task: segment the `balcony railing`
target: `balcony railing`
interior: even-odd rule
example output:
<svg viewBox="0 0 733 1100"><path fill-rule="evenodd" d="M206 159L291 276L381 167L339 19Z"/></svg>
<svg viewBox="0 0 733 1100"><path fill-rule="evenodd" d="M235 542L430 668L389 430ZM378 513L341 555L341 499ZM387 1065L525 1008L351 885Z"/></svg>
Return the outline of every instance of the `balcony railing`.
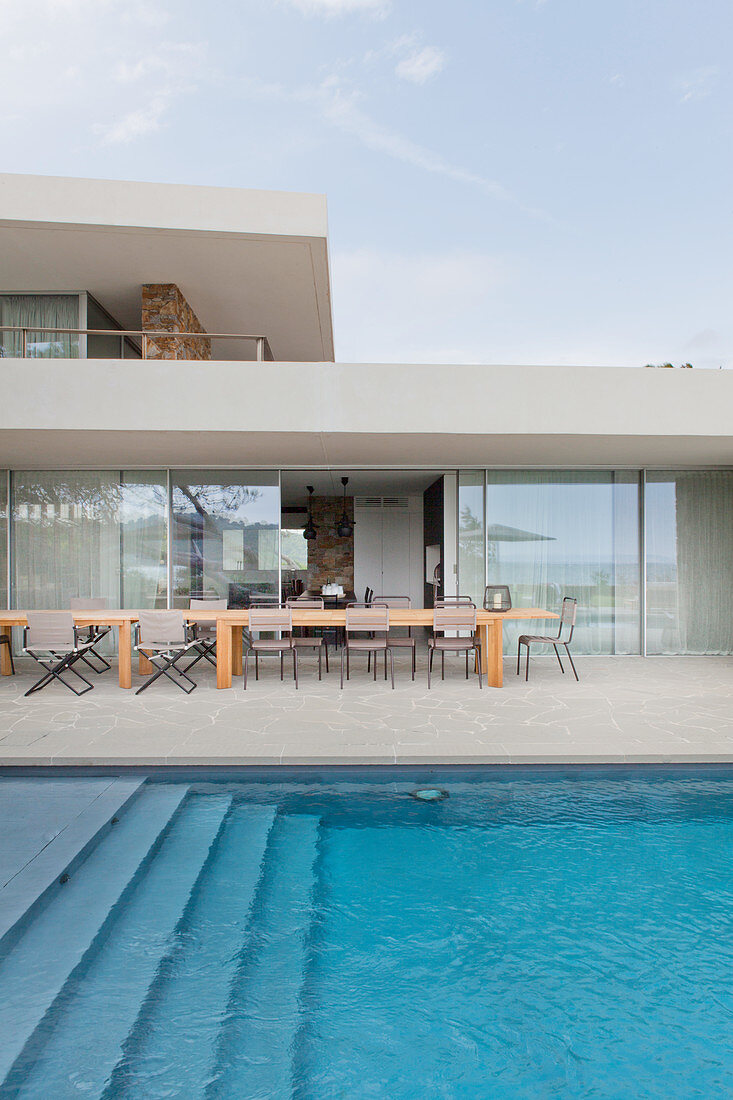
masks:
<svg viewBox="0 0 733 1100"><path fill-rule="evenodd" d="M0 326L0 357L39 358L105 358L162 359L209 359L253 361L272 361L273 357L267 337L262 335L173 331L165 330L81 329L71 328ZM210 341L204 348L212 353L193 356L186 353L170 355L171 341L186 340L189 350L192 346L189 341ZM254 344L254 356L243 357L231 353L238 342ZM212 341L227 341L223 354L213 355ZM110 354L109 347L115 347L115 353ZM4 337L6 333L12 334L9 340ZM50 336L54 339L38 339Z"/></svg>

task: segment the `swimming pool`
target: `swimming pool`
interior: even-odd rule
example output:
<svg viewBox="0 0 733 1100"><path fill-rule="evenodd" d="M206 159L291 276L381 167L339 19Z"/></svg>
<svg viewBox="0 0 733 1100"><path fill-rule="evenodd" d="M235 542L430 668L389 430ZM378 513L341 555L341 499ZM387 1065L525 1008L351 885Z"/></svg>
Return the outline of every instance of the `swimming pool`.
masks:
<svg viewBox="0 0 733 1100"><path fill-rule="evenodd" d="M732 956L733 772L631 770L435 770L426 780L396 769L391 773L249 781L237 778L150 781L69 880L33 918L0 962L0 1095L28 1098L98 1097L315 1098L718 1097L733 1095ZM428 785L448 796L423 803L413 793Z"/></svg>

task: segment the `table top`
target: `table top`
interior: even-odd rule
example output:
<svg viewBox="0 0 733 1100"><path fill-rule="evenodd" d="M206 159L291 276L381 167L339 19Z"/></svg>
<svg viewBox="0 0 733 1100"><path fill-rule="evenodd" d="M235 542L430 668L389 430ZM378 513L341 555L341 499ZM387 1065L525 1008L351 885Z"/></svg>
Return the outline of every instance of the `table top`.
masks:
<svg viewBox="0 0 733 1100"><path fill-rule="evenodd" d="M139 620L140 609L109 609L86 611L80 609L72 612L76 625L118 625ZM303 626L313 625L330 626L345 626L346 611L342 610L293 609L292 621L294 625ZM181 609L185 620L193 622L203 622L222 621L229 624L247 626L249 621L248 611L241 609L209 610L197 610ZM477 610L477 625L486 625L499 619L558 619L559 614L540 608L514 608L505 612ZM391 608L389 618L391 626L433 626L433 608ZM0 610L0 626L27 625L26 611L21 610Z"/></svg>

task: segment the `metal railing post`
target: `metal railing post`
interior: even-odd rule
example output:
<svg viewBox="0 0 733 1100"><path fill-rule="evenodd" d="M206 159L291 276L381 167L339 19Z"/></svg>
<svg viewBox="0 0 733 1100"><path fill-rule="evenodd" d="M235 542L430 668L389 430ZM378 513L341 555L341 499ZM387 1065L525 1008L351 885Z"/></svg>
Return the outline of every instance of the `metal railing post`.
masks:
<svg viewBox="0 0 733 1100"><path fill-rule="evenodd" d="M264 361L264 337L258 337L256 343L256 351L257 361L260 362Z"/></svg>
<svg viewBox="0 0 733 1100"><path fill-rule="evenodd" d="M22 331L22 358L27 358L27 329L23 328Z"/></svg>

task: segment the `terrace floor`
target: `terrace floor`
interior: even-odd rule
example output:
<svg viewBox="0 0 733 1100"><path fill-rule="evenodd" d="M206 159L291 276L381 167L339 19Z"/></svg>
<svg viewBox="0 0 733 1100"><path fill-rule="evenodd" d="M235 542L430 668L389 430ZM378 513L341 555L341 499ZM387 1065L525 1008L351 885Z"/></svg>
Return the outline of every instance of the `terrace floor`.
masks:
<svg viewBox="0 0 733 1100"><path fill-rule="evenodd" d="M16 661L18 675L0 680L0 766L328 764L704 762L733 762L733 657L694 658L580 657L577 661L581 682L560 674L554 657L538 657L533 663L529 685L515 676L511 661L505 661L505 688L479 690L474 676L467 682L456 660L427 692L424 659L419 661L416 682L410 682L408 657L396 657L396 690L380 677L375 684L364 668L352 668L352 678L342 693L339 688L338 659L332 656L331 671L319 685L313 660L302 659L299 691L290 678L281 684L275 662L270 659L245 694L239 679L231 691L216 691L214 669L197 667L198 688L189 698L167 681L159 681L141 696L118 688L115 670L94 678L95 690L78 699L57 684L28 699L22 696L39 672L23 660ZM132 688L143 682L135 675Z"/></svg>

